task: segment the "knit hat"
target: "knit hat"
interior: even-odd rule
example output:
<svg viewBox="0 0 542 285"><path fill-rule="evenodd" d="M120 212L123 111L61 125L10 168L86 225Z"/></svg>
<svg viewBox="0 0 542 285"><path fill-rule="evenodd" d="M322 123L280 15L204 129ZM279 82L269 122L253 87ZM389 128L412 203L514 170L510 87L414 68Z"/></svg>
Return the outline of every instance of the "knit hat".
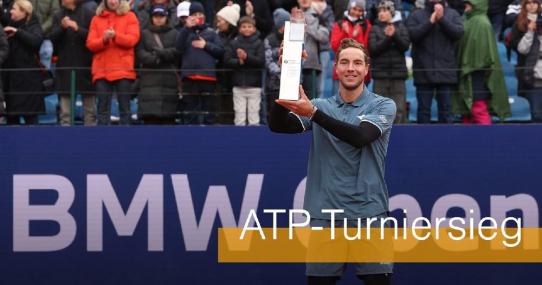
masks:
<svg viewBox="0 0 542 285"><path fill-rule="evenodd" d="M237 22L239 21L240 15L240 7L238 4L234 4L231 6L226 6L220 10L217 14L217 16L219 16L223 19L230 24L234 26L237 26Z"/></svg>
<svg viewBox="0 0 542 285"><path fill-rule="evenodd" d="M191 3L187 1L182 1L184 2L179 3L177 7L177 17L189 16L189 9L191 5Z"/></svg>
<svg viewBox="0 0 542 285"><path fill-rule="evenodd" d="M285 26L285 22L289 20L290 20L291 16L292 15L282 8L279 8L275 10L273 14L274 18L274 22L277 29L279 29Z"/></svg>
<svg viewBox="0 0 542 285"><path fill-rule="evenodd" d="M189 9L190 16L191 15L193 15L195 13L200 12L205 15L205 11L202 4L198 2L191 2Z"/></svg>
<svg viewBox="0 0 542 285"><path fill-rule="evenodd" d="M391 15L393 16L395 13L395 7L394 2L393 2L389 0L385 0L381 2L380 3L378 7L379 9L384 8L390 11Z"/></svg>
<svg viewBox="0 0 542 285"><path fill-rule="evenodd" d="M366 1L364 0L350 0L348 4L347 11L354 7L360 7L364 10L362 11L366 11Z"/></svg>
<svg viewBox="0 0 542 285"><path fill-rule="evenodd" d="M169 13L164 5L157 5L153 7L152 11L152 15L159 14L161 14L165 16L168 16Z"/></svg>

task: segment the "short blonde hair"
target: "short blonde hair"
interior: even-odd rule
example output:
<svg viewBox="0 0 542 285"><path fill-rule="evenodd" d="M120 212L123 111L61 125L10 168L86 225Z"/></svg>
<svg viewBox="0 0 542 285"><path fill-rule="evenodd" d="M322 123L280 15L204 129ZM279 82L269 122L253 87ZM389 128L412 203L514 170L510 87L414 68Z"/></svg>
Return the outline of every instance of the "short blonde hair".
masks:
<svg viewBox="0 0 542 285"><path fill-rule="evenodd" d="M33 7L30 1L28 0L16 0L14 4L17 4L21 10L25 12L27 14L26 19L27 17L26 23L28 23L29 22L33 12Z"/></svg>

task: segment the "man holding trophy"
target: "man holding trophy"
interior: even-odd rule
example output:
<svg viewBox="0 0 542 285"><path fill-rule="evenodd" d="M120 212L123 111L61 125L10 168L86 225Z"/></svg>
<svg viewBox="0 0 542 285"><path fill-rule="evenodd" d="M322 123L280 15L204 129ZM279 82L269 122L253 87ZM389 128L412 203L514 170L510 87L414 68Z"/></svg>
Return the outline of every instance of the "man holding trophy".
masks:
<svg viewBox="0 0 542 285"><path fill-rule="evenodd" d="M377 222L389 216L389 198L384 176L384 165L392 124L396 115L396 106L392 100L369 92L364 84L364 78L369 69L368 53L365 47L352 39L344 39L336 54L334 65L340 81L339 93L328 99L308 99L299 83L299 76L292 76L296 70L292 66L288 66L292 61L299 63L307 56L298 43L300 37L291 33L303 32L302 28L291 26L303 24L304 20L297 11L292 11L292 19L286 26L283 47L280 52L279 64L288 76L281 76L281 88L279 98L271 109L269 121L269 130L279 133L294 134L312 130L312 140L308 168L304 207L310 214L310 226L330 228L332 216L337 227L344 227L343 219L347 218L347 225L356 227L359 218L366 227L366 218L377 218ZM308 285L325 284L334 284L342 275L346 267L346 263L307 263ZM390 285L393 263L356 263L356 274L367 285ZM344 211L333 216L328 213L322 213L322 209L339 209ZM371 224L373 228L380 227L379 222ZM292 90L293 82L299 87Z"/></svg>

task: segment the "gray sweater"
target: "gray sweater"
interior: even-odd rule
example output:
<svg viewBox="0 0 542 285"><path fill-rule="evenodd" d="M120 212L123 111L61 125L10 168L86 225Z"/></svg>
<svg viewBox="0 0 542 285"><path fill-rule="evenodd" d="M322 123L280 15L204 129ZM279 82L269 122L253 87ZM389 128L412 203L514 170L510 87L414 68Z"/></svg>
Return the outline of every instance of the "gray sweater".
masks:
<svg viewBox="0 0 542 285"><path fill-rule="evenodd" d="M319 19L313 15L317 13L311 8L304 11L307 24L306 28L305 47L308 56L303 65L303 69L307 69L322 70L322 68L319 57L319 44L325 45L325 44L329 43L330 34L328 28L319 24Z"/></svg>

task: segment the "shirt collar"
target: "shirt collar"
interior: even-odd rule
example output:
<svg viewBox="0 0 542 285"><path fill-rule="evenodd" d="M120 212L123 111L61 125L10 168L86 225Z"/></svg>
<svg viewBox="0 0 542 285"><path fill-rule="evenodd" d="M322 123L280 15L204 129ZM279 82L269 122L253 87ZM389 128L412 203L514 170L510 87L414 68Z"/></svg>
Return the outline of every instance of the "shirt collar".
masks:
<svg viewBox="0 0 542 285"><path fill-rule="evenodd" d="M363 91L361 95L353 102L352 103L353 106L359 107L363 105L367 100L370 94L366 86L364 85ZM341 106L346 103L344 101L338 92L335 96L335 100L338 106Z"/></svg>

